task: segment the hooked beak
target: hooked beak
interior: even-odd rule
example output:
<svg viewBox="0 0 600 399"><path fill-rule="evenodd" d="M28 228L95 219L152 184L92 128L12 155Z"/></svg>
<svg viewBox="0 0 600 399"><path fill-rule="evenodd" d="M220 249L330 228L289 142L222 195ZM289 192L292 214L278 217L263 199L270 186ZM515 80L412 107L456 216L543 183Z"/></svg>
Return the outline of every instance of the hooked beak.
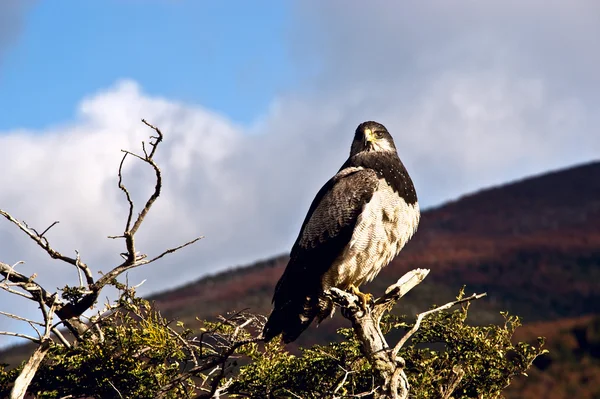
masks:
<svg viewBox="0 0 600 399"><path fill-rule="evenodd" d="M371 146L373 145L375 141L375 137L372 130L368 128L364 130L364 140L365 140L364 144L367 146Z"/></svg>

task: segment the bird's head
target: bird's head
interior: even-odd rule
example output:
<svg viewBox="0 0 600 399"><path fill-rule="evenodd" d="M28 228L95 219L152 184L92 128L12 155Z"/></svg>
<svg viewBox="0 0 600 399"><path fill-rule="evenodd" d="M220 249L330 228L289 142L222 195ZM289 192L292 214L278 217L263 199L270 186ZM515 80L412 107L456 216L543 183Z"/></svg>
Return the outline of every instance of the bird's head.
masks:
<svg viewBox="0 0 600 399"><path fill-rule="evenodd" d="M386 128L380 123L372 121L368 121L360 124L356 129L354 139L352 143L350 157L364 151L391 152L396 152L396 148L392 137Z"/></svg>

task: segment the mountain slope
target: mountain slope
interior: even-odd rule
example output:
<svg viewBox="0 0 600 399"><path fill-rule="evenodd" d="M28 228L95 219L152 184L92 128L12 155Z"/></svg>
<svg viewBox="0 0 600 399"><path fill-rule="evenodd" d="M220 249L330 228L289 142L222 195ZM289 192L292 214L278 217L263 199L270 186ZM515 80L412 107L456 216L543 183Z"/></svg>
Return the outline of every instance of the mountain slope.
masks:
<svg viewBox="0 0 600 399"><path fill-rule="evenodd" d="M401 311L410 313L413 302L428 306L433 302L440 303L449 299L466 283L468 291L487 291L490 297L486 304L477 306L498 309L503 308L523 316L526 321L550 320L600 312L600 161L527 179L475 193L435 209L424 212L419 230L413 239L402 252L367 289L379 293L405 272L414 268L428 268L432 271L426 282L408 296ZM180 288L154 296L157 304L165 313L179 318L192 316L209 317L229 310L247 308L253 311L265 313L269 310L272 291L286 264L287 256L282 256L245 268L236 269L205 278Z"/></svg>

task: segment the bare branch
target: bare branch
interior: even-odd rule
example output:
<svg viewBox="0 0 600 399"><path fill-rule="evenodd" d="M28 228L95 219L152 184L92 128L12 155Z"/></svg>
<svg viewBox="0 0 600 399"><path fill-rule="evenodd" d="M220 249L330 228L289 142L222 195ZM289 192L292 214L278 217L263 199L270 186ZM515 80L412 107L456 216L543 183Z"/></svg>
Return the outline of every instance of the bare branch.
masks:
<svg viewBox="0 0 600 399"><path fill-rule="evenodd" d="M107 284L112 280L117 277L124 272L139 266L146 265L156 261L167 255L177 251L190 245L204 238L204 236L200 236L179 246L165 250L164 252L157 256L151 259L147 260L143 259L144 255L138 256L137 259L142 259L131 263L127 260L122 264L116 267L109 272L102 276L95 284L96 289L100 288Z"/></svg>
<svg viewBox="0 0 600 399"><path fill-rule="evenodd" d="M407 332L397 344L394 348L392 352L392 357L395 358L399 351L408 340L417 332L424 317L434 313L448 309L458 304L459 304L479 299L487 295L485 292L481 294L474 294L468 297L453 301L425 312L418 314L415 323L411 329Z"/></svg>
<svg viewBox="0 0 600 399"><path fill-rule="evenodd" d="M27 322L33 324L39 325L40 326L44 326L44 324L40 322L39 322L29 319L6 312L0 311L0 315L4 315L4 316L18 320Z"/></svg>
<svg viewBox="0 0 600 399"><path fill-rule="evenodd" d="M63 345L64 346L70 348L71 346L71 344L69 342L55 325L51 328L51 330L56 336Z"/></svg>
<svg viewBox="0 0 600 399"><path fill-rule="evenodd" d="M156 132L158 136L152 136L150 137L156 140L154 143L149 143L151 144L153 148L149 157L149 159L153 157L156 150L157 146L163 139L163 135L160 129L153 125L149 123L144 119L141 121Z"/></svg>
<svg viewBox="0 0 600 399"><path fill-rule="evenodd" d="M170 326L166 325L164 326L184 345L190 354L192 358L195 367L196 365L196 368L199 364L194 350L187 340L186 340L178 333L172 328Z"/></svg>
<svg viewBox="0 0 600 399"><path fill-rule="evenodd" d="M455 365L452 370L452 375L449 380L445 387L440 387L440 399L451 399L452 395L462 380L465 374L464 369L458 365Z"/></svg>
<svg viewBox="0 0 600 399"><path fill-rule="evenodd" d="M44 304L40 298L40 305L43 311L45 320L45 335L38 341L39 345L36 349L23 368L14 383L14 385L11 391L10 399L21 399L25 397L28 388L38 369L50 348L51 341L50 337L53 316L56 308L56 304L55 297L52 297L53 301L50 309L46 312Z"/></svg>
<svg viewBox="0 0 600 399"><path fill-rule="evenodd" d="M15 381L11 392L10 399L21 399L25 397L29 385L41 363L50 349L50 341L45 338L40 344L24 366L23 369Z"/></svg>
<svg viewBox="0 0 600 399"><path fill-rule="evenodd" d="M30 277L28 277L14 270L14 268L0 261L0 274L4 276L6 280L10 281L31 294L31 299L36 301L36 303L40 297L50 307L52 294L51 295Z"/></svg>
<svg viewBox="0 0 600 399"><path fill-rule="evenodd" d="M6 331L0 331L0 335L11 336L27 339L35 343L40 344L41 340L38 338L33 337L29 335L18 333Z"/></svg>
<svg viewBox="0 0 600 399"><path fill-rule="evenodd" d="M41 234L38 234L35 230L31 228L24 222L19 221L7 212L0 209L0 215L4 216L8 220L15 225L35 242L43 249L46 251L51 258L60 260L67 263L77 266L78 262L76 260L70 257L62 255L61 253L53 249L50 245L48 241L43 235L52 227L59 222L55 222L49 227ZM86 265L82 262L79 262L82 265Z"/></svg>
<svg viewBox="0 0 600 399"><path fill-rule="evenodd" d="M117 393L121 399L123 399L123 397L119 390L117 389L113 383L109 380L108 382L111 386Z"/></svg>
<svg viewBox="0 0 600 399"><path fill-rule="evenodd" d="M426 278L430 271L429 269L415 269L405 274L394 284L387 288L384 295L376 300L375 305L385 305L391 302L394 302L401 298Z"/></svg>
<svg viewBox="0 0 600 399"><path fill-rule="evenodd" d="M76 255L76 266L78 270L78 271L80 286L83 287L83 282L82 284L80 272L83 272L86 278L86 280L88 287L92 285L94 282L93 276L91 271L87 265L81 262L79 252L75 249Z"/></svg>
<svg viewBox="0 0 600 399"><path fill-rule="evenodd" d="M39 237L43 237L49 230L57 224L59 223L59 221L55 221L40 234L38 234ZM36 233L37 235L37 230Z"/></svg>
<svg viewBox="0 0 600 399"><path fill-rule="evenodd" d="M2 315L17 320L26 322L35 330L38 337L41 341L42 335L39 330L36 326L45 326L45 324L34 320L29 319L9 313L1 311L0 310L0 315Z"/></svg>
<svg viewBox="0 0 600 399"><path fill-rule="evenodd" d="M129 205L129 210L126 224L125 231L129 231L133 215L134 205L129 192L123 183L122 170L125 160L128 154L128 152L123 151L124 155L120 163L118 171L118 186L124 193L126 197L127 201Z"/></svg>
<svg viewBox="0 0 600 399"><path fill-rule="evenodd" d="M150 263L161 258L166 255L193 243L200 239L199 238L180 246L166 251L154 258L148 261L142 261L146 256L136 254L134 237L157 198L159 197L162 189L162 175L160 170L153 158L155 154L156 150L163 139L163 134L159 129L142 119L143 123L154 130L158 135L150 138L155 140L149 143L152 148L149 154L143 141L142 145L144 157L126 150L121 150L124 154L119 167L118 176L119 177L118 186L125 194L129 207L128 215L124 233L118 236L109 236L109 238L125 238L127 252L124 255L125 261L120 265L114 268L99 279L94 286L94 290L98 291L104 286L122 273L132 268L142 265ZM123 182L123 164L128 154L150 165L154 169L156 179L154 191L150 196L134 222L133 220L134 204L130 194Z"/></svg>
<svg viewBox="0 0 600 399"><path fill-rule="evenodd" d="M204 238L204 236L200 236L198 237L193 239L181 245L164 251L164 252L157 256L149 260L143 262L143 264L148 264L153 262L165 256L166 255L170 254L188 246Z"/></svg>
<svg viewBox="0 0 600 399"><path fill-rule="evenodd" d="M338 363L338 367L345 373L342 379L333 392L335 394L343 387L347 380L347 377L353 372L345 369L340 365Z"/></svg>
<svg viewBox="0 0 600 399"><path fill-rule="evenodd" d="M12 294L18 295L30 300L35 300L32 296L22 292L12 289L11 286L21 286L21 284L9 283L3 280L0 284L0 288L1 288L8 292ZM0 269L1 269L1 265L0 264ZM1 270L0 271L1 274Z"/></svg>
<svg viewBox="0 0 600 399"><path fill-rule="evenodd" d="M28 277L15 271L12 267L0 261L0 273L7 280L30 294L30 296L24 295L15 290L11 289L6 282L0 284L0 287L12 293L18 294L38 303L42 302L49 307L56 306L56 313L66 327L78 338L88 328L80 321L76 317L82 314L90 306L86 306L90 299L94 299L87 294L76 306L69 303L65 304L60 303L55 293L51 294L40 285L34 281L32 277Z"/></svg>

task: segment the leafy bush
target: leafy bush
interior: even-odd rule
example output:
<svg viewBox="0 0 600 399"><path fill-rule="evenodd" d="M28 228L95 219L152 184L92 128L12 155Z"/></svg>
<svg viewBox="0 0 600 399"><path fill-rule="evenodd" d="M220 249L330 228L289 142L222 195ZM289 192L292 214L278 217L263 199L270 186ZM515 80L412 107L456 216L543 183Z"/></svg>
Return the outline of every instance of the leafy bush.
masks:
<svg viewBox="0 0 600 399"><path fill-rule="evenodd" d="M217 391L235 397L271 398L286 397L318 398L327 397L367 397L383 382L375 379L371 364L361 352L361 344L351 328L338 329L341 341L302 349L298 355L290 354L278 340L265 344L251 339L265 318L241 313L219 322L205 322L203 331L194 332L180 324L173 327L146 300L138 298L130 291L126 291L112 311L94 323L102 339L84 341L70 347L53 345L28 390L38 398L51 399L69 396L73 398L103 398L112 397L135 398L178 398L204 394L208 398ZM544 353L542 338L536 347L522 342L513 344L511 339L520 322L518 317L503 314L505 321L503 325L475 326L467 324L469 302L454 311L434 313L423 321L411 340L400 352L411 387L411 398L438 398L451 387L455 398L497 398L515 376L524 374L536 357ZM388 337L400 335L414 325L405 319L387 315L382 319L382 330ZM10 370L0 367L0 397L7 397L20 368Z"/></svg>

